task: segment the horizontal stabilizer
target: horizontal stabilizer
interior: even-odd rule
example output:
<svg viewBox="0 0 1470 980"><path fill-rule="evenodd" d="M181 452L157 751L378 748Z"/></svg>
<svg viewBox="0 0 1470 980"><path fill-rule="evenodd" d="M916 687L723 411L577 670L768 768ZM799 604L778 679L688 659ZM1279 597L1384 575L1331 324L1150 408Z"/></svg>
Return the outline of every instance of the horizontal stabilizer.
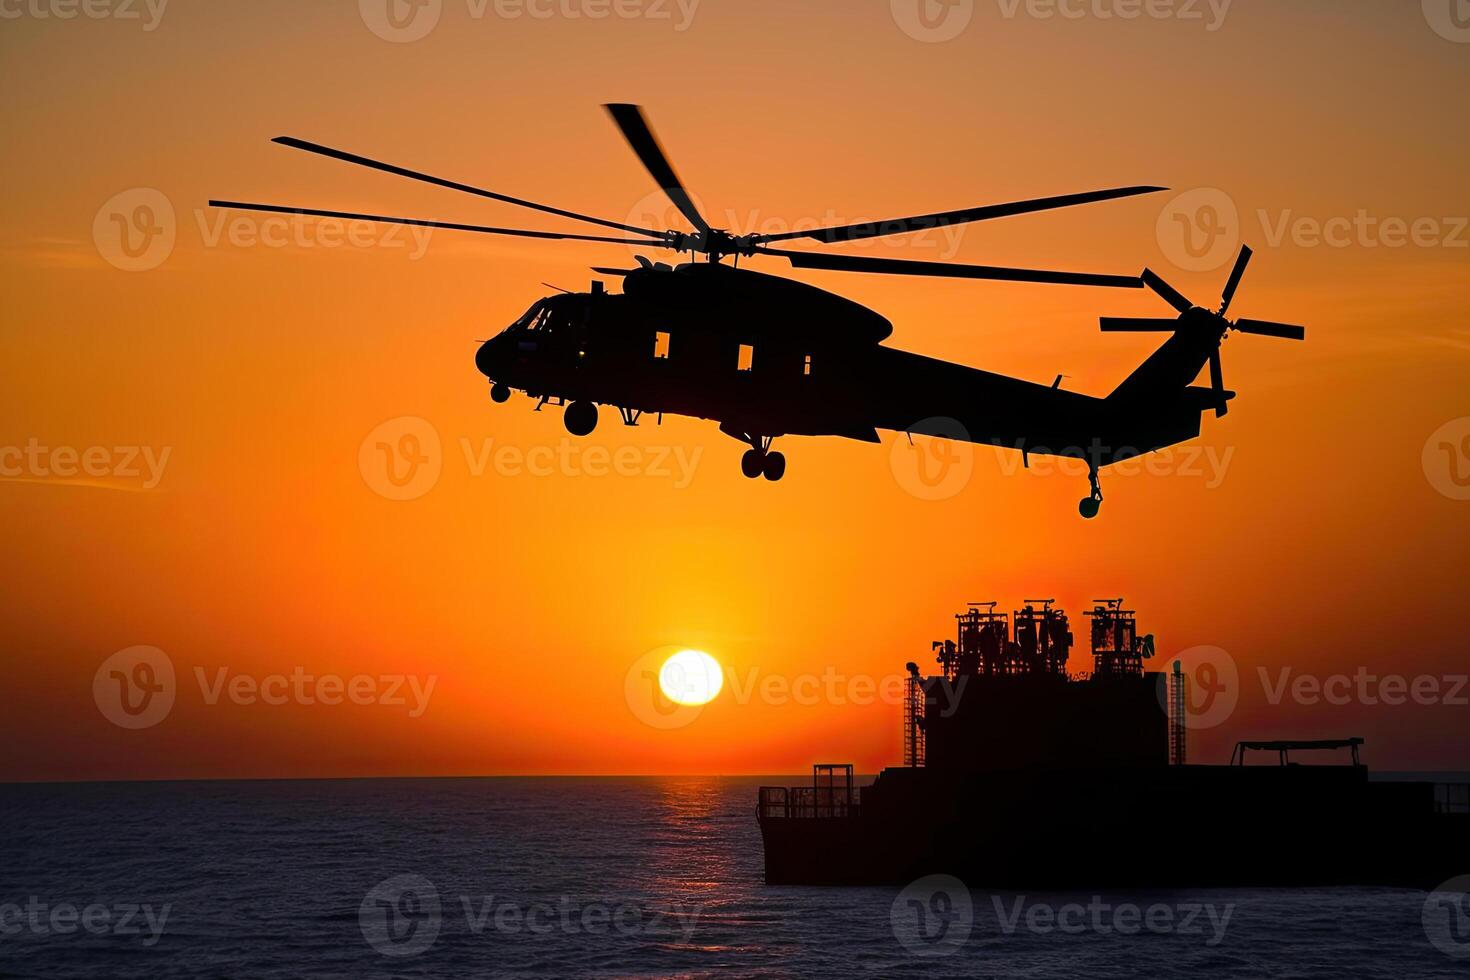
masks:
<svg viewBox="0 0 1470 980"><path fill-rule="evenodd" d="M1200 411L1211 409L1220 409L1227 402L1236 396L1236 391L1222 388L1217 390L1208 387L1194 386L1189 386L1184 389L1187 398L1196 403Z"/></svg>

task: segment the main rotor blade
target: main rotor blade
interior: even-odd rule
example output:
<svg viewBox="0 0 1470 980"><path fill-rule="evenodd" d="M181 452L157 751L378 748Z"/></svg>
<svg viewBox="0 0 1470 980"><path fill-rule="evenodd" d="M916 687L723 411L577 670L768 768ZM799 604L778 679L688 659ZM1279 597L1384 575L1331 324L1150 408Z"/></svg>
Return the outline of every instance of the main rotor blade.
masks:
<svg viewBox="0 0 1470 980"><path fill-rule="evenodd" d="M841 255L815 252L793 251L766 248L755 252L788 258L794 267L843 271L924 276L1129 288L1141 288L1142 281L1135 277L999 267Z"/></svg>
<svg viewBox="0 0 1470 980"><path fill-rule="evenodd" d="M1183 313L1193 308L1193 304L1185 297L1151 270L1146 268L1142 274L1142 282L1154 291L1179 312Z"/></svg>
<svg viewBox="0 0 1470 980"><path fill-rule="evenodd" d="M648 235L657 235L658 232L505 195L485 189L419 172L293 137L283 136L274 138L272 142L350 163L506 203L619 230Z"/></svg>
<svg viewBox="0 0 1470 980"><path fill-rule="evenodd" d="M326 210L218 200L211 200L207 203L213 207L270 213L293 214L436 228L509 236L544 239L584 241L623 244L645 247L672 247L665 242L651 239L645 240L514 229L417 219Z"/></svg>
<svg viewBox="0 0 1470 980"><path fill-rule="evenodd" d="M607 104L605 107L631 147L655 181L688 221L700 232L709 233L712 229L697 210L648 124L639 106L628 104Z"/></svg>
<svg viewBox="0 0 1470 980"><path fill-rule="evenodd" d="M1253 319L1241 319L1234 323L1233 328L1241 332L1274 337L1285 339L1304 340L1305 328L1301 326Z"/></svg>
<svg viewBox="0 0 1470 980"><path fill-rule="evenodd" d="M926 230L950 225L967 223L1014 215L1068 207L1167 190L1157 186L1131 186L1015 202L988 205L918 216L784 233L756 236L755 241L759 243L782 241L797 238L808 238L829 244Z"/></svg>
<svg viewBox="0 0 1470 980"><path fill-rule="evenodd" d="M1101 330L1105 332L1174 332L1178 330L1180 325L1178 319L1158 318L1102 317L1100 321Z"/></svg>
<svg viewBox="0 0 1470 980"><path fill-rule="evenodd" d="M1250 261L1253 251L1248 245L1242 245L1241 249L1228 281L1222 294L1222 304L1218 313L1223 316L1229 308L1245 270Z"/></svg>

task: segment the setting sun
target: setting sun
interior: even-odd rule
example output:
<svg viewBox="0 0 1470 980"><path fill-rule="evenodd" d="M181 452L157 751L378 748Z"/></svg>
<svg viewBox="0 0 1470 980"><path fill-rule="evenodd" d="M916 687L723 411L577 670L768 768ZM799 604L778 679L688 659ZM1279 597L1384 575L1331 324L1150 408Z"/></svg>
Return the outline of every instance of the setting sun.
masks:
<svg viewBox="0 0 1470 980"><path fill-rule="evenodd" d="M669 700L681 705L703 705L713 700L719 693L723 684L723 671L717 660L703 651L686 649L673 654L663 663L659 673L659 685L663 693Z"/></svg>

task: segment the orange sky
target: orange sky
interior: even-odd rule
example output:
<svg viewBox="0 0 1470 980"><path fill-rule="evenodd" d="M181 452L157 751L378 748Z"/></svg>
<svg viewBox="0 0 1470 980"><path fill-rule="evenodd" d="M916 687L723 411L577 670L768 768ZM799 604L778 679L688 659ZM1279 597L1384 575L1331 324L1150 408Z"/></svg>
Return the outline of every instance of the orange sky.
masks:
<svg viewBox="0 0 1470 980"><path fill-rule="evenodd" d="M638 17L577 18L598 4L484 5L448 0L425 38L397 44L374 35L354 2L167 5L159 18L56 19L41 0L0 24L3 91L0 448L108 448L103 476L60 480L28 463L0 485L5 527L0 779L479 773L792 772L840 758L869 771L899 759L898 708L821 695L812 703L732 691L731 678L887 677L926 653L966 600L1055 596L1075 617L1094 596L1125 595L1167 655L1204 643L1226 649L1247 680L1229 723L1198 735L1196 758L1222 760L1236 737L1363 734L1372 766L1470 769L1470 706L1269 705L1256 670L1450 677L1468 672L1461 625L1470 504L1439 492L1422 462L1427 439L1467 411L1470 208L1462 98L1470 77L1470 46L1435 32L1418 3L1235 0L1222 21L1098 16L1116 4L1071 4L1077 19L981 0L956 38L932 43L905 34L887 2L647 1ZM1204 306L1218 297L1228 266L1198 269L1170 232L1177 193L1203 188L1232 205L1256 257L1231 313L1308 324L1306 344L1237 336L1225 348L1226 382L1240 393L1226 419L1206 418L1195 468L1176 455L1168 475L1105 475L1103 516L1086 524L1075 513L1086 479L980 450L964 491L934 502L906 490L902 446L787 438L788 476L778 485L741 477L738 443L685 418L627 430L608 417L586 444L568 440L557 411L490 403L472 353L552 284L585 290L591 265L632 263L622 247L487 240L446 232L341 246L306 224L275 245L255 240L280 228L205 208L210 196L556 230L584 227L305 155L267 142L286 133L616 220L668 211L598 105L641 102L708 215L741 231L871 219L1129 183L1165 183L1173 193L974 226L958 237L851 247L866 254L1129 273L1148 265ZM1146 355L1157 338L1099 334L1096 315L1162 315L1151 294L792 272L876 308L895 322L893 345L1102 395ZM400 705L209 703L195 675L261 678L301 669L310 675L409 675L435 686L421 716ZM669 644L705 648L727 666L726 692L686 725L658 729L629 708L624 679L641 655ZM175 704L161 723L135 732L109 723L92 698L92 678L109 654L141 643L165 650L178 674ZM375 426L404 415L426 419L441 440L439 480L416 500L386 500L365 481L358 453ZM639 475L597 475L597 457L576 456L549 476L476 467L487 446L638 448ZM162 195L175 245L155 268L123 272L111 218ZM1388 246L1357 217L1423 223L1422 242ZM144 447L162 472L126 475L114 447ZM1338 245L1313 243L1311 222L1357 222Z"/></svg>

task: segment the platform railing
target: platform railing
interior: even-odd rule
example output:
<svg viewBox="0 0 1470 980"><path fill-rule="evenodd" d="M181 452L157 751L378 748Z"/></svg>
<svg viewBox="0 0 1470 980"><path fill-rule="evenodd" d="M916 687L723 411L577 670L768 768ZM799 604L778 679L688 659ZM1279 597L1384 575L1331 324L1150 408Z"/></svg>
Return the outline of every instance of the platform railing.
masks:
<svg viewBox="0 0 1470 980"><path fill-rule="evenodd" d="M1434 787L1435 799L1435 810L1439 813L1455 813L1470 814L1470 783L1435 783Z"/></svg>
<svg viewBox="0 0 1470 980"><path fill-rule="evenodd" d="M861 787L831 789L808 786L761 786L758 792L758 815L763 818L839 818L857 816L861 809Z"/></svg>

